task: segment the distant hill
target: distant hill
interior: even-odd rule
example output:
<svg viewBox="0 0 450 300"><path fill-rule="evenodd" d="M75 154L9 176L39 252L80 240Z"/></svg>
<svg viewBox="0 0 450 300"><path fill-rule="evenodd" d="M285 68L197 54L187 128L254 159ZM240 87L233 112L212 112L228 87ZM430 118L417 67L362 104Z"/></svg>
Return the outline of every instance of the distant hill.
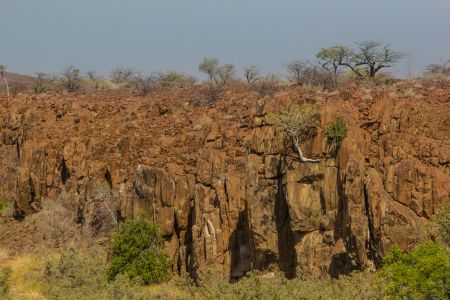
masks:
<svg viewBox="0 0 450 300"><path fill-rule="evenodd" d="M30 85L34 84L35 80L32 76L15 73L5 72L4 75L7 80L9 85L11 86L19 84L24 85ZM5 85L3 81L4 80L0 80L0 88L5 86L3 85Z"/></svg>

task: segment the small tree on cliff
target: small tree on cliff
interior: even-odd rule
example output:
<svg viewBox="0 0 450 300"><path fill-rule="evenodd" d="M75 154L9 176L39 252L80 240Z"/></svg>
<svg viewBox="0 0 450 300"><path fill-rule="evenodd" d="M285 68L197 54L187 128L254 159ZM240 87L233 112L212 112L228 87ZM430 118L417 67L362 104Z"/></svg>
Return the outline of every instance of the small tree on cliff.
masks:
<svg viewBox="0 0 450 300"><path fill-rule="evenodd" d="M9 86L7 81L4 75L4 73L6 69L7 68L3 65L0 65L0 74L4 82L6 87L8 101L9 99Z"/></svg>
<svg viewBox="0 0 450 300"><path fill-rule="evenodd" d="M300 137L305 137L309 135L313 129L320 125L320 114L312 105L304 104L302 105L295 105L286 108L277 114L270 114L266 117L268 122L275 125L283 130L283 132L293 143L298 153L300 161L304 163L312 162L313 163L317 163L321 161L318 159L310 159L304 157L300 145Z"/></svg>

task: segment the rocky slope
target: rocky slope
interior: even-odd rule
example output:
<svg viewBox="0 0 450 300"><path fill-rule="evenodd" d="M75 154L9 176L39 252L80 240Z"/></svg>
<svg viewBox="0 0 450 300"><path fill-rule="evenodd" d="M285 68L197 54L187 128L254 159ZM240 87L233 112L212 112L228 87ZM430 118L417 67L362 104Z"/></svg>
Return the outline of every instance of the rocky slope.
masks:
<svg viewBox="0 0 450 300"><path fill-rule="evenodd" d="M45 202L65 194L76 210L76 220L82 227L105 228L104 215L111 212L118 220L145 212L158 223L167 242L167 253L172 258L174 270L190 272L195 278L213 274L227 280L239 278L250 269L281 269L290 277L300 270L306 275L316 274L335 276L353 270L377 265L392 243L398 243L406 250L424 238L427 221L443 201L450 201L450 84L400 82L391 86L364 88L355 85L335 92L316 92L288 86L274 96L262 98L244 86L227 90L216 103L205 106L198 87L162 91L145 98L134 97L127 91L108 91L76 95L62 94L23 95L7 103L6 98L0 98L0 194L15 200L15 216L19 220L40 210ZM319 164L299 163L294 148L284 141L280 131L264 122L265 115L293 103L315 103L320 110L322 126L302 144L306 157L323 158ZM324 129L338 112L347 118L349 132L337 157L333 156ZM38 243L40 238L33 227L21 228L22 221L16 221L11 229L0 234L0 243L17 251L23 250L22 239ZM108 194L109 202L98 196L99 192Z"/></svg>

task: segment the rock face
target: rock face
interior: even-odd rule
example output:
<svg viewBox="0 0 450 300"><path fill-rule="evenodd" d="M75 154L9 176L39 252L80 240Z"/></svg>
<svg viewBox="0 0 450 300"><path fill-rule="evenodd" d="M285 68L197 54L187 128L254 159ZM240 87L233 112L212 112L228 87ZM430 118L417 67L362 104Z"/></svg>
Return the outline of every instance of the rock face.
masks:
<svg viewBox="0 0 450 300"><path fill-rule="evenodd" d="M394 242L407 250L424 238L427 222L443 201L449 201L450 187L450 85L415 85L411 82L402 82L388 88L354 89L344 101L338 93L309 93L296 88L288 88L271 98L258 99L258 95L243 88L236 88L210 107L192 107L199 97L196 90L164 91L145 99L132 97L125 92L104 92L92 95L61 95L25 96L1 107L0 176L0 194L15 199L15 214L18 219L41 209L42 203L64 191L70 193L79 211L79 221L85 226L101 226L97 211L98 189L106 189L114 200L109 209L120 219L146 212L150 219L158 223L166 240L167 254L172 258L174 271L188 272L196 279L212 274L225 280L236 280L251 269L278 269L293 277L299 269L306 275L338 276L353 270L376 265ZM306 157L321 158L320 163L300 163L292 146L284 140L279 130L264 123L264 115L286 104L315 102L322 113L322 125L313 137L303 141L302 148ZM348 122L349 134L342 144L339 155L334 156L323 129L337 112L344 115ZM403 90L415 88L417 99L403 98Z"/></svg>

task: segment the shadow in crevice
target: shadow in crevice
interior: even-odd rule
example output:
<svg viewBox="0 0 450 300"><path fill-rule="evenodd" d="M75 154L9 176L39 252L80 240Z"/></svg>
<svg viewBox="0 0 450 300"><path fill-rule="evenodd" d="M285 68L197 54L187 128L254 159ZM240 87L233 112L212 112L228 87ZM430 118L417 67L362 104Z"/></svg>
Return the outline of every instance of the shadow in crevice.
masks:
<svg viewBox="0 0 450 300"><path fill-rule="evenodd" d="M70 174L69 170L66 165L64 157L61 161L61 169L60 173L61 179L62 184L66 184L67 180L70 178Z"/></svg>
<svg viewBox="0 0 450 300"><path fill-rule="evenodd" d="M286 197L285 186L283 183L283 178L281 168L282 161L281 159L278 167L277 190L275 206L275 213L278 241L278 249L279 255L278 262L280 270L285 273L286 278L295 278L297 262L295 248L295 237L293 231L291 230L290 223L289 209Z"/></svg>
<svg viewBox="0 0 450 300"><path fill-rule="evenodd" d="M230 236L230 243L231 263L230 282L233 282L244 276L246 273L252 269L252 255L251 251L250 242L249 225L248 220L247 207L245 210L240 212L236 229Z"/></svg>

